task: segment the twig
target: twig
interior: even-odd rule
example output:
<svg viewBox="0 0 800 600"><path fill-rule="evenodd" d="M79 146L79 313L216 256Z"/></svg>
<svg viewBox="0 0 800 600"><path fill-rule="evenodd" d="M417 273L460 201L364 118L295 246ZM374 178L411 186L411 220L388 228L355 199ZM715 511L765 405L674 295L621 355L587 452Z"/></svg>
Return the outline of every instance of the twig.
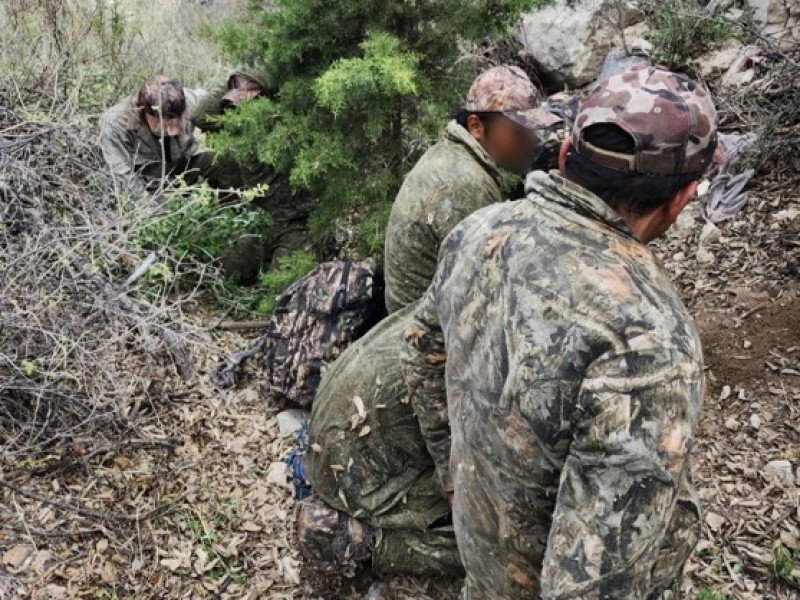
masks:
<svg viewBox="0 0 800 600"><path fill-rule="evenodd" d="M267 320L258 320L256 321L230 321L217 324L213 329L236 331L252 330L265 329L271 322Z"/></svg>
<svg viewBox="0 0 800 600"><path fill-rule="evenodd" d="M105 513L89 509L79 506L50 499L27 490L17 485L4 480L0 478L0 486L27 497L33 500L44 503L65 511L75 513L85 517L103 521L118 522L132 522L145 521L162 514L169 508L169 505L164 505L143 514L129 515L118 513Z"/></svg>

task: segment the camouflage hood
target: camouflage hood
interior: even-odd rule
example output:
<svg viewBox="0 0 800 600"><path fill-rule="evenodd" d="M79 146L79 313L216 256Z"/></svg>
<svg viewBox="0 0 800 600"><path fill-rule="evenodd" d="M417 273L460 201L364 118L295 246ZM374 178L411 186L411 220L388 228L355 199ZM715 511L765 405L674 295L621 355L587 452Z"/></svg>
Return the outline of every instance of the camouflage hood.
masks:
<svg viewBox="0 0 800 600"><path fill-rule="evenodd" d="M548 173L541 171L530 172L525 181L525 193L536 195L570 209L580 214L607 224L616 230L635 239L635 236L623 218L617 213L600 198L584 188L568 180L555 171Z"/></svg>
<svg viewBox="0 0 800 600"><path fill-rule="evenodd" d="M265 90L269 88L266 70L262 67L242 67L232 72L229 78L229 89L230 87L230 83L235 76L240 76L245 77L259 84Z"/></svg>

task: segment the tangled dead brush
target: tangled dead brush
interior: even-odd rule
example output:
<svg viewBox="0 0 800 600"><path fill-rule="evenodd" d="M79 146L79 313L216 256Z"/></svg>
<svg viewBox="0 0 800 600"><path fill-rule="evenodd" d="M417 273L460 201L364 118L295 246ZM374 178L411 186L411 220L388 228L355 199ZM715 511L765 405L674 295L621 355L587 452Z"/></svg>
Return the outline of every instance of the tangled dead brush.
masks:
<svg viewBox="0 0 800 600"><path fill-rule="evenodd" d="M75 120L58 123L24 113L16 95L0 86L0 442L5 460L13 461L39 454L79 454L86 441L117 440L134 426L137 416L191 377L190 333L173 318L173 310L155 307L126 293L126 273L136 272L135 258L126 251L126 225L121 208L126 199L115 190L86 122Z"/></svg>
<svg viewBox="0 0 800 600"><path fill-rule="evenodd" d="M798 182L797 174L800 170L800 88L797 83L800 79L800 48L793 51L781 51L771 48L763 50L752 67L757 72L754 80L747 85L722 87L716 94L720 108L721 126L727 129L754 131L760 138L750 150L746 158L746 166L754 168L761 175L769 174L772 179L795 186Z"/></svg>

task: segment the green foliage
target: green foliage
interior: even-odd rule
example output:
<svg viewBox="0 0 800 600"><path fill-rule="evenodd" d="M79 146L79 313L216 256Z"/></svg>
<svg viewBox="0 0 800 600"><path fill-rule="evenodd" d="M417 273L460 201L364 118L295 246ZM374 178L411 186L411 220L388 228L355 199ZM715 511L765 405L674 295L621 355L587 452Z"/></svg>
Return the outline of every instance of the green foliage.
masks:
<svg viewBox="0 0 800 600"><path fill-rule="evenodd" d="M800 558L800 553L796 553L782 545L778 544L773 549L773 563L772 565L775 576L778 580L786 581L790 580Z"/></svg>
<svg viewBox="0 0 800 600"><path fill-rule="evenodd" d="M697 600L726 600L726 596L723 592L712 590L708 588L700 588L697 593Z"/></svg>
<svg viewBox="0 0 800 600"><path fill-rule="evenodd" d="M248 197L237 203L221 203L217 192L204 183L191 188L181 189L169 195L159 210L137 221L131 231L135 249L142 255L152 251L158 253L158 261L150 266L140 282L149 297L156 299L167 295L178 287L209 289L218 301L228 304L235 295L235 287L228 282L223 282L218 270L207 268L222 256L232 240L248 235L263 237L268 236L271 220L266 211L250 209L248 205L252 198ZM134 205L131 210L140 210Z"/></svg>
<svg viewBox="0 0 800 600"><path fill-rule="evenodd" d="M753 22L753 9L746 10L736 21L724 16L725 9L722 5L715 7L711 13L694 0L667 0L650 6L650 19L652 23L652 32L649 37L655 46L655 61L675 69L684 70L690 67L691 60L719 47L727 39L734 38L746 42L752 36Z"/></svg>
<svg viewBox="0 0 800 600"><path fill-rule="evenodd" d="M312 270L316 264L316 259L312 254L304 251L298 251L289 255L279 258L277 262L277 267L262 274L259 279L259 289L256 294L259 299L257 312L265 316L271 314L275 307L276 297L297 279Z"/></svg>
<svg viewBox="0 0 800 600"><path fill-rule="evenodd" d="M460 56L459 42L479 40L505 31L523 10L544 4L546 0L445 0L434 2L387 2L380 0L333 2L326 0L276 0L277 6L266 8L262 2L253 1L247 22L223 26L215 36L233 62L266 64L270 86L269 98L254 102L223 116L224 131L210 139L211 145L243 160L255 158L285 174L295 188L303 188L319 198L319 208L311 223L311 235L318 240L330 233L338 217L353 208L368 219L360 230L369 234L364 247L378 251L386 214L385 205L393 199L406 172L438 134L449 116L456 110L478 67Z"/></svg>

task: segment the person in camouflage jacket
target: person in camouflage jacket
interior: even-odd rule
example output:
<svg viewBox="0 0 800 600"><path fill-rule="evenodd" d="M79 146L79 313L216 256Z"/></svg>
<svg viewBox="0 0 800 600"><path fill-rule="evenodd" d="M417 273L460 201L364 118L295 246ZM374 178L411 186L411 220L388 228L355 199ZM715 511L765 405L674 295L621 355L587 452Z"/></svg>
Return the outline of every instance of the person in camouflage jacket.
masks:
<svg viewBox="0 0 800 600"><path fill-rule="evenodd" d="M453 523L466 574L463 597L468 600L575 599L588 600L678 598L684 565L698 538L700 511L692 486L689 459L704 390L701 344L691 320L666 272L645 244L664 233L695 194L698 181L712 160L716 144L716 113L707 89L685 77L655 67L631 69L598 85L584 101L561 153L562 174L534 172L527 177L527 198L482 209L459 224L444 242L435 278L415 312L403 356L410 398L443 489L454 493Z"/></svg>
<svg viewBox="0 0 800 600"><path fill-rule="evenodd" d="M340 571L354 560L370 560L375 573L460 574L462 570L447 503L408 398L400 357L403 334L412 322L414 304L388 317L345 351L325 372L313 403L309 432L310 451L303 458L306 477L313 487L315 499L304 504L299 514L298 535L303 553L317 569Z"/></svg>
<svg viewBox="0 0 800 600"><path fill-rule="evenodd" d="M257 275L263 261L275 267L280 259L299 250L311 250L308 229L308 220L316 205L315 199L307 192L291 189L288 177L256 159L248 159L236 164L231 159L224 159L228 188L251 188L261 185L266 186L265 191L254 199L253 206L268 211L272 220L268 246L257 250L244 243L232 255L237 263L250 266L248 274ZM270 86L267 70L262 67L243 67L232 72L225 83L214 89L202 98L192 113L192 122L199 130L212 134L219 131L221 126L217 118L223 114L257 98L269 97L273 92ZM258 261L250 262L252 257L258 257Z"/></svg>
<svg viewBox="0 0 800 600"><path fill-rule="evenodd" d="M561 119L538 107L539 93L525 73L517 67L501 66L487 70L477 77L469 90L464 108L446 127L439 141L425 153L407 176L394 202L387 228L385 247L386 303L390 313L419 299L427 288L434 274L441 242L455 225L475 210L503 200L500 187L501 169L526 173L540 144L536 133L549 128Z"/></svg>
<svg viewBox="0 0 800 600"><path fill-rule="evenodd" d="M201 95L191 90L185 90L176 80L164 75L160 75L145 81L136 95L117 104L104 113L100 120L100 144L105 158L113 174L117 176L136 193L150 186L156 186L168 177L205 166L206 161L199 149L188 116L197 104Z"/></svg>

